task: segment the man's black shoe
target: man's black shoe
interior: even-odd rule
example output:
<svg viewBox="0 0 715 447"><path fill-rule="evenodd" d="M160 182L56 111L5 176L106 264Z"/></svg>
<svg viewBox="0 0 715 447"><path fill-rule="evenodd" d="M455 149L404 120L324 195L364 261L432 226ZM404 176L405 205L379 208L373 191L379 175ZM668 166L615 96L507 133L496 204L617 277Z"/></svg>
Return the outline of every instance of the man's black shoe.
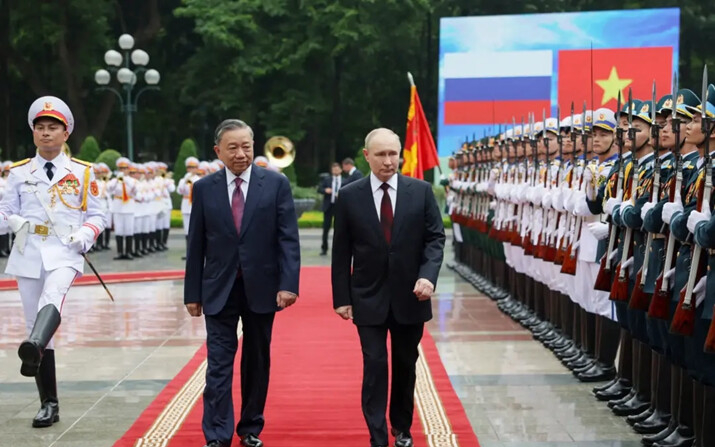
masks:
<svg viewBox="0 0 715 447"><path fill-rule="evenodd" d="M395 437L395 447L413 447L413 440L410 434L405 432L401 432L394 429L390 430Z"/></svg>
<svg viewBox="0 0 715 447"><path fill-rule="evenodd" d="M252 434L247 434L249 435L241 436L241 439L240 444L245 447L261 447L263 446L263 442L256 436Z"/></svg>
<svg viewBox="0 0 715 447"><path fill-rule="evenodd" d="M321 250L320 255L321 256L325 256L327 255L327 251L325 250Z"/></svg>
<svg viewBox="0 0 715 447"><path fill-rule="evenodd" d="M204 447L230 447L230 444L221 442L216 440L215 440L207 443Z"/></svg>

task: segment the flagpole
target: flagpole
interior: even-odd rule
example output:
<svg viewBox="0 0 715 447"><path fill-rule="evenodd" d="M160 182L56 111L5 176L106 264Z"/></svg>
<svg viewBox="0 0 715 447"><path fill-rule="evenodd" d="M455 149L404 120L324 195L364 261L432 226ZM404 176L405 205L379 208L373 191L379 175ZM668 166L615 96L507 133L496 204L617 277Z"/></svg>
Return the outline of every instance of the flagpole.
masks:
<svg viewBox="0 0 715 447"><path fill-rule="evenodd" d="M414 79L412 74L409 72L407 72L408 81L409 81L411 87L415 87ZM438 162L437 167L441 178L445 178L442 172L440 164ZM417 130L413 126L413 138L417 139L416 138L416 136Z"/></svg>

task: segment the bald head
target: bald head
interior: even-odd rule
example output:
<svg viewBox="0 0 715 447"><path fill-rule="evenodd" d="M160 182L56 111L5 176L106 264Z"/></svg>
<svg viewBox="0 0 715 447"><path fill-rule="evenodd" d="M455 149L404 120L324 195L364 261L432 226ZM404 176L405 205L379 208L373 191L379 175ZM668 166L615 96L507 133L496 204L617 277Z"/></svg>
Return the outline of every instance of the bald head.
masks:
<svg viewBox="0 0 715 447"><path fill-rule="evenodd" d="M389 180L397 171L399 163L399 155L401 148L399 136L389 129L385 128L377 128L370 132L365 139L365 147L363 151L367 162L370 166L371 171L380 181L385 182Z"/></svg>
<svg viewBox="0 0 715 447"><path fill-rule="evenodd" d="M369 151L371 146L374 146L387 144L396 147L399 152L400 146L401 148L401 143L398 135L391 130L386 128L376 128L367 134L365 141L365 148Z"/></svg>

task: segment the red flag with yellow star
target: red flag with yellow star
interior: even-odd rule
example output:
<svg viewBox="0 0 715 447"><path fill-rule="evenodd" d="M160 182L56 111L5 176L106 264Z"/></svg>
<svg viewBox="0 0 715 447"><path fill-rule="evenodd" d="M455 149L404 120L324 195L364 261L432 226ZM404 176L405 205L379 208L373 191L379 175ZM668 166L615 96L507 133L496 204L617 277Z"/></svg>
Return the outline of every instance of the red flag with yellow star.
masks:
<svg viewBox="0 0 715 447"><path fill-rule="evenodd" d="M404 175L420 179L424 179L424 171L431 169L439 165L438 153L415 86L411 85L410 106L408 111L407 124L407 130L405 138L405 145L403 153L403 164L401 172Z"/></svg>
<svg viewBox="0 0 715 447"><path fill-rule="evenodd" d="M558 100L561 110L568 110L571 103L580 104L585 100L593 110L604 106L615 111L619 90L623 99L627 97L628 89L632 89L633 98L650 100L652 93L652 83L656 82L659 97L668 93L671 87L672 68L672 47L649 47L645 48L625 48L569 50L558 51ZM591 77L591 66L594 73Z"/></svg>

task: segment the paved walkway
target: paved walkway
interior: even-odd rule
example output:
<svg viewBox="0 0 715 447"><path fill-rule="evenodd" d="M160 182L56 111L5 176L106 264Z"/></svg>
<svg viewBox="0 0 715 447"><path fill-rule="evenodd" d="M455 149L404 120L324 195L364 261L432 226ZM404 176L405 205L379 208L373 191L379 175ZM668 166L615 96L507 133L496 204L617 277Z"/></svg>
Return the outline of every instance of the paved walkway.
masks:
<svg viewBox="0 0 715 447"><path fill-rule="evenodd" d="M30 423L39 406L34 381L19 375L16 349L24 334L21 306L16 292L0 292L0 446L57 447L109 447L119 438L165 385L189 359L204 340L203 320L190 318L184 311L181 281L110 285L117 302L111 303L99 286L74 287L65 304L62 326L57 336L57 352L61 422L49 429L32 429ZM623 420L612 415L605 405L590 397L591 386L578 383L562 365L525 330L500 313L493 303L444 267L438 287L439 294L433 301L435 316L428 326L436 341L445 366L483 447L637 447L640 440ZM169 251L133 261L113 261L114 252L104 252L90 255L100 272L183 268L183 234L171 233ZM329 265L329 257L319 257L320 230L301 230L303 265ZM452 259L450 246L445 259Z"/></svg>

